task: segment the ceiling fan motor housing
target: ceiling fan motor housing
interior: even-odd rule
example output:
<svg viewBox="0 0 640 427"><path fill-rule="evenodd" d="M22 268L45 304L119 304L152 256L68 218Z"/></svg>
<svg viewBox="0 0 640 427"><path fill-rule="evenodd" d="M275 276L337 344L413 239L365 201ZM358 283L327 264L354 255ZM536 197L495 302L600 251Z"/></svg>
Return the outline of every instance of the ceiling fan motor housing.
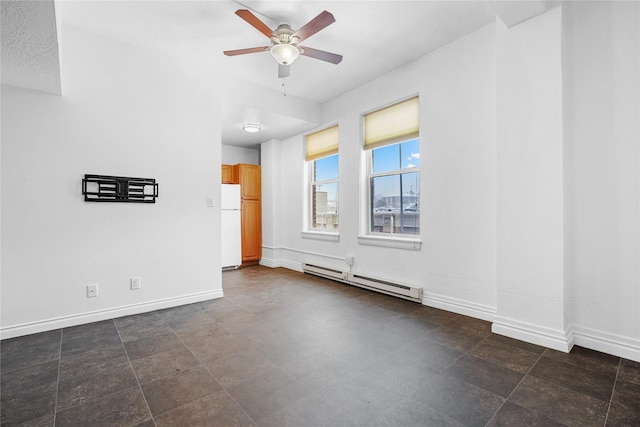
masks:
<svg viewBox="0 0 640 427"><path fill-rule="evenodd" d="M294 36L294 32L289 24L280 24L270 37L272 42L271 53L278 63L282 65L289 65L295 61L301 53L296 44L300 41L300 37Z"/></svg>
<svg viewBox="0 0 640 427"><path fill-rule="evenodd" d="M334 15L325 10L295 32L289 24L282 23L274 31L247 9L238 9L236 14L271 40L271 46L240 49L226 51L222 52L228 56L232 56L263 52L269 50L271 54L279 64L278 77L283 78L289 76L289 66L301 55L335 64L341 63L342 56L333 53L307 47L301 47L297 44L309 38L335 21Z"/></svg>
<svg viewBox="0 0 640 427"><path fill-rule="evenodd" d="M294 32L289 24L280 24L276 30L272 33L271 40L273 45L278 44L289 44L293 45L297 44L300 40L300 38L296 36L292 36L296 33Z"/></svg>

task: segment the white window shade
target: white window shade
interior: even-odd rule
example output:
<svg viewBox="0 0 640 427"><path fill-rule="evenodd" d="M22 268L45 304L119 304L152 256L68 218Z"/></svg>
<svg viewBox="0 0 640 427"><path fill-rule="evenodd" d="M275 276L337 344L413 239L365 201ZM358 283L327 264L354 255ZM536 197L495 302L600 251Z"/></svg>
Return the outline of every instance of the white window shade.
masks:
<svg viewBox="0 0 640 427"><path fill-rule="evenodd" d="M405 141L419 137L419 98L415 97L410 99L370 113L364 116L364 149L370 149Z"/></svg>
<svg viewBox="0 0 640 427"><path fill-rule="evenodd" d="M322 130L306 136L306 160L309 161L315 160L322 157L337 154L339 145L338 134L338 125L336 125Z"/></svg>

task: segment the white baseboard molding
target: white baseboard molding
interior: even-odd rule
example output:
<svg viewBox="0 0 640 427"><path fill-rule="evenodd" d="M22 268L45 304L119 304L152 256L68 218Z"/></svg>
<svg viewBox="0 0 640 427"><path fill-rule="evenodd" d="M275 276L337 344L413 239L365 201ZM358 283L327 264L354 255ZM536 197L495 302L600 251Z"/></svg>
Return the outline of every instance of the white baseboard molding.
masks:
<svg viewBox="0 0 640 427"><path fill-rule="evenodd" d="M496 315L496 308L446 296L430 293L424 293L422 304L428 306L492 322L492 332L501 335L568 353L574 345L598 351L635 361L640 362L640 340L583 327L573 326L564 331L549 328ZM302 263L283 259L275 259L263 258L259 264L273 268L282 267L297 271L302 272Z"/></svg>
<svg viewBox="0 0 640 427"><path fill-rule="evenodd" d="M628 337L574 325L573 330L574 341L576 345L598 351L635 361L640 363L640 340Z"/></svg>
<svg viewBox="0 0 640 427"><path fill-rule="evenodd" d="M422 299L422 304L428 306L468 316L492 322L494 319L496 308L463 300L441 295L426 292Z"/></svg>
<svg viewBox="0 0 640 427"><path fill-rule="evenodd" d="M499 316L495 316L492 327L492 332L501 335L564 352L569 352L574 344L574 336L572 330L565 331L548 328L533 324Z"/></svg>
<svg viewBox="0 0 640 427"><path fill-rule="evenodd" d="M281 266L288 269L300 272L303 272L302 263L288 260L281 260L282 263Z"/></svg>
<svg viewBox="0 0 640 427"><path fill-rule="evenodd" d="M265 258L264 256L259 260L259 265L266 266L266 267L275 268L282 267L282 260L278 260L269 258Z"/></svg>
<svg viewBox="0 0 640 427"><path fill-rule="evenodd" d="M303 272L302 263L284 259L271 259L263 257L260 261L260 265L266 266L272 268L276 268L281 267L300 272Z"/></svg>
<svg viewBox="0 0 640 427"><path fill-rule="evenodd" d="M106 309L99 310L91 312L53 318L4 327L0 329L0 339L5 339L63 328L68 327L125 316L139 314L156 310L209 300L223 297L223 290L217 290L152 301Z"/></svg>

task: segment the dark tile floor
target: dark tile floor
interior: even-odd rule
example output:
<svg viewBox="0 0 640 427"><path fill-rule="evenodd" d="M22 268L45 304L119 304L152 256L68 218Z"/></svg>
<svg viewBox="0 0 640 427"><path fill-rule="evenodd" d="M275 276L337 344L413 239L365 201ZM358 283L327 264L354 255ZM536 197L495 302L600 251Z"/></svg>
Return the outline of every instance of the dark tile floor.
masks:
<svg viewBox="0 0 640 427"><path fill-rule="evenodd" d="M257 266L224 273L225 298L2 341L1 346L1 426L297 426L545 426L640 426L640 364L578 347L566 354L491 334L489 323L295 272Z"/></svg>

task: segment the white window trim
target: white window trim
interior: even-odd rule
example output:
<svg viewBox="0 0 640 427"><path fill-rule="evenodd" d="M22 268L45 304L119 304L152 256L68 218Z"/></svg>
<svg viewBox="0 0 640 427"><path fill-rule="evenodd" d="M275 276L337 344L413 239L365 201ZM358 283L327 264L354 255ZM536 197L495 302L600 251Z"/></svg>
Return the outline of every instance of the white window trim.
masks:
<svg viewBox="0 0 640 427"><path fill-rule="evenodd" d="M398 237L400 235L393 235L394 237L386 236L388 235L372 234L367 235L361 235L357 236L359 245L375 246L399 249L421 251L422 240L414 238Z"/></svg>
<svg viewBox="0 0 640 427"><path fill-rule="evenodd" d="M340 235L336 232L320 231L311 230L311 231L301 231L301 237L305 239L317 240L324 241L335 242L339 242Z"/></svg>

